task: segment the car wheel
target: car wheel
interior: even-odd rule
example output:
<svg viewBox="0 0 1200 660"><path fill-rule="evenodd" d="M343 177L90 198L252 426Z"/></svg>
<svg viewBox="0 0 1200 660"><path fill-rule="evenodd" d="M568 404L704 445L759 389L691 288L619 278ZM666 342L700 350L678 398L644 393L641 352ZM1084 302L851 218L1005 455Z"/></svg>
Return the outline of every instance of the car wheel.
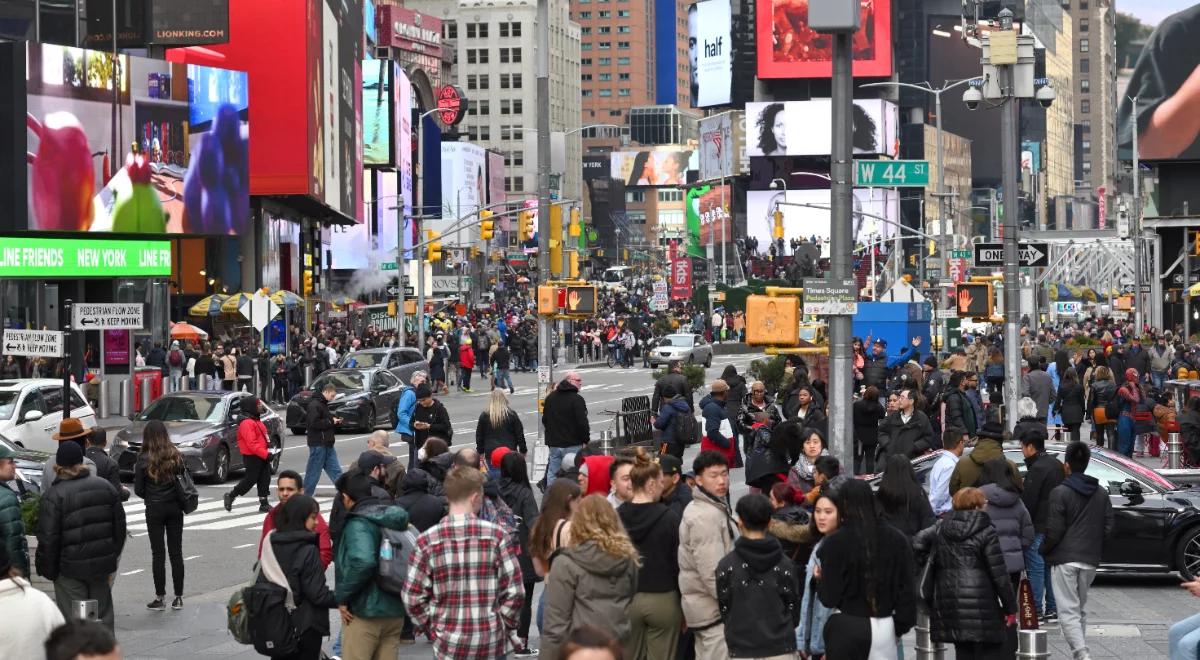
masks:
<svg viewBox="0 0 1200 660"><path fill-rule="evenodd" d="M283 446L282 439L277 436L272 438L270 446L273 449L277 450L274 454L269 465L270 473L273 475L277 474L280 468L280 464L282 455L282 448Z"/></svg>
<svg viewBox="0 0 1200 660"><path fill-rule="evenodd" d="M289 430L293 435L305 435L305 429L297 427L290 427Z"/></svg>
<svg viewBox="0 0 1200 660"><path fill-rule="evenodd" d="M373 405L368 408L363 424L362 431L365 433L370 433L376 426L375 409Z"/></svg>
<svg viewBox="0 0 1200 660"><path fill-rule="evenodd" d="M218 450L215 463L211 472L211 482L218 484L222 484L226 482L228 478L230 470L230 460L229 451L225 446L221 446Z"/></svg>
<svg viewBox="0 0 1200 660"><path fill-rule="evenodd" d="M1182 535L1176 549L1175 565L1177 569L1185 581L1190 581L1200 577L1200 525L1190 529Z"/></svg>
<svg viewBox="0 0 1200 660"><path fill-rule="evenodd" d="M712 365L713 358L711 353L710 352L704 364L705 369L706 368L710 368Z"/></svg>

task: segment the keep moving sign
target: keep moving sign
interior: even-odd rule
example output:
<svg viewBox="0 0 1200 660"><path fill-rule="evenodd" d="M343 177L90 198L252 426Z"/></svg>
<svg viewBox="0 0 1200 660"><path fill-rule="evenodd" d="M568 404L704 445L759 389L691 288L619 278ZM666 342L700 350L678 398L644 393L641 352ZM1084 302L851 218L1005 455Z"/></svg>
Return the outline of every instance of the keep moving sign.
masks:
<svg viewBox="0 0 1200 660"><path fill-rule="evenodd" d="M72 328L78 330L133 329L142 329L144 321L143 314L144 307L143 303L73 303L72 308Z"/></svg>
<svg viewBox="0 0 1200 660"><path fill-rule="evenodd" d="M63 332L59 331L24 330L5 329L0 347L4 355L35 357L63 357Z"/></svg>

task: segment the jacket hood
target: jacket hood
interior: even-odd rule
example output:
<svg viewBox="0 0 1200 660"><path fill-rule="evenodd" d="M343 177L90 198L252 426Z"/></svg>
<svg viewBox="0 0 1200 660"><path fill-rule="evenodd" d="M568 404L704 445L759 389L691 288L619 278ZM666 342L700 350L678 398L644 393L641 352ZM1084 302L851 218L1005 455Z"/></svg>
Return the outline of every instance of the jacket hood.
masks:
<svg viewBox="0 0 1200 660"><path fill-rule="evenodd" d="M583 496L595 494L607 495L610 489L611 481L609 474L609 469L614 459L612 456L597 455L584 457L583 465L587 467L587 487Z"/></svg>
<svg viewBox="0 0 1200 660"><path fill-rule="evenodd" d="M801 506L794 504L789 504L777 510L772 514L772 518L781 521L792 524L807 525L810 521L810 516L807 510Z"/></svg>
<svg viewBox="0 0 1200 660"><path fill-rule="evenodd" d="M599 577L614 578L619 576L628 571L631 562L629 558L611 555L604 551L593 541L588 541L578 545L569 547L563 550L563 554L570 556L575 563L588 572Z"/></svg>
<svg viewBox="0 0 1200 660"><path fill-rule="evenodd" d="M498 479L487 479L484 484L483 491L485 496L491 499L495 499L499 498L501 493L499 481Z"/></svg>
<svg viewBox="0 0 1200 660"><path fill-rule="evenodd" d="M990 518L985 512L977 510L956 510L951 512L950 516L942 521L940 525L940 532L943 537L952 542L961 542L979 533L992 524Z"/></svg>
<svg viewBox="0 0 1200 660"><path fill-rule="evenodd" d="M992 482L981 487L982 492L985 494L989 505L996 506L1002 508L1008 508L1013 506L1020 501L1020 494L1004 489Z"/></svg>
<svg viewBox="0 0 1200 660"><path fill-rule="evenodd" d="M302 546L307 544L316 546L318 542L318 533L306 530L299 530L283 532L276 530L271 533L271 541L273 546L282 546L289 545Z"/></svg>
<svg viewBox="0 0 1200 660"><path fill-rule="evenodd" d="M744 537L739 537L734 544L734 551L742 561L746 563L754 573L765 573L774 568L779 562L783 555L781 546L776 538L769 536L762 539L751 539Z"/></svg>
<svg viewBox="0 0 1200 660"><path fill-rule="evenodd" d="M628 534L636 544L648 538L664 515L670 511L669 507L660 502L648 503L636 503L628 502L618 508L617 512Z"/></svg>
<svg viewBox="0 0 1200 660"><path fill-rule="evenodd" d="M1086 498L1090 498L1096 491L1099 487L1099 482L1096 478L1086 474L1079 474L1073 473L1066 476L1062 484L1075 491Z"/></svg>
<svg viewBox="0 0 1200 660"><path fill-rule="evenodd" d="M403 492L407 494L411 492L428 492L431 478L428 472L418 467L415 467L406 473L403 483Z"/></svg>
<svg viewBox="0 0 1200 660"><path fill-rule="evenodd" d="M579 393L579 388L573 384L568 381L564 379L565 380L560 381L556 388L556 391L563 392L572 392Z"/></svg>
<svg viewBox="0 0 1200 660"><path fill-rule="evenodd" d="M988 461L998 458L1004 458L1003 449L997 440L980 438L976 446L968 456L975 463L981 467Z"/></svg>
<svg viewBox="0 0 1200 660"><path fill-rule="evenodd" d="M523 491L529 490L526 486L507 477L500 477L498 485L498 490L502 497L508 498L517 496Z"/></svg>
<svg viewBox="0 0 1200 660"><path fill-rule="evenodd" d="M407 528L409 520L408 513L401 507L384 503L381 499L371 498L356 504L348 515L363 517L380 526L396 530L403 530Z"/></svg>
<svg viewBox="0 0 1200 660"><path fill-rule="evenodd" d="M681 397L677 397L666 403L678 413L688 413L689 409L686 401ZM711 395L705 397L706 401L712 400Z"/></svg>

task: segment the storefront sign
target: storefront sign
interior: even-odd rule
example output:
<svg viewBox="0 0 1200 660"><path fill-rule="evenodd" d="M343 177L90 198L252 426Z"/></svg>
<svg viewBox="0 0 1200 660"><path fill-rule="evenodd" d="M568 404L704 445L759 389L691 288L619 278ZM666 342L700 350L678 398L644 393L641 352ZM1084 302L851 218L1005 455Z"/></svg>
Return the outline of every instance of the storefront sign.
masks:
<svg viewBox="0 0 1200 660"><path fill-rule="evenodd" d="M0 237L0 278L71 277L170 277L172 261L170 241L144 240L130 241L94 239L70 239L19 237Z"/></svg>
<svg viewBox="0 0 1200 660"><path fill-rule="evenodd" d="M442 42L441 37L442 19L401 7L390 5L378 6L376 22L381 35L380 46L389 46L408 51L429 54L440 57L442 50Z"/></svg>
<svg viewBox="0 0 1200 660"><path fill-rule="evenodd" d="M454 85L446 85L438 90L437 99L438 115L442 123L447 126L453 126L459 124L465 115L469 101L460 88Z"/></svg>

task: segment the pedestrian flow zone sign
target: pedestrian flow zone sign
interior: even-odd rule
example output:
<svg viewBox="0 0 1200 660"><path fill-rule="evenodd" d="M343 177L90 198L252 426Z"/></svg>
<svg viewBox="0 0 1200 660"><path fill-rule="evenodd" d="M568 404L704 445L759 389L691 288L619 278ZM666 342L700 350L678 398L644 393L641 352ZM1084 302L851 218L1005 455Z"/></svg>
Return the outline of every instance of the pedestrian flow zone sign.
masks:
<svg viewBox="0 0 1200 660"><path fill-rule="evenodd" d="M1020 267L1045 267L1049 265L1049 243L1020 243L1018 247ZM976 243L974 247L974 266L979 267L998 267L1004 265L1004 248L1002 243Z"/></svg>
<svg viewBox="0 0 1200 660"><path fill-rule="evenodd" d="M125 329L143 329L143 303L73 303L72 308L72 328L79 330Z"/></svg>
<svg viewBox="0 0 1200 660"><path fill-rule="evenodd" d="M35 357L63 357L63 332L58 331L26 330L4 329L0 346L4 355Z"/></svg>

